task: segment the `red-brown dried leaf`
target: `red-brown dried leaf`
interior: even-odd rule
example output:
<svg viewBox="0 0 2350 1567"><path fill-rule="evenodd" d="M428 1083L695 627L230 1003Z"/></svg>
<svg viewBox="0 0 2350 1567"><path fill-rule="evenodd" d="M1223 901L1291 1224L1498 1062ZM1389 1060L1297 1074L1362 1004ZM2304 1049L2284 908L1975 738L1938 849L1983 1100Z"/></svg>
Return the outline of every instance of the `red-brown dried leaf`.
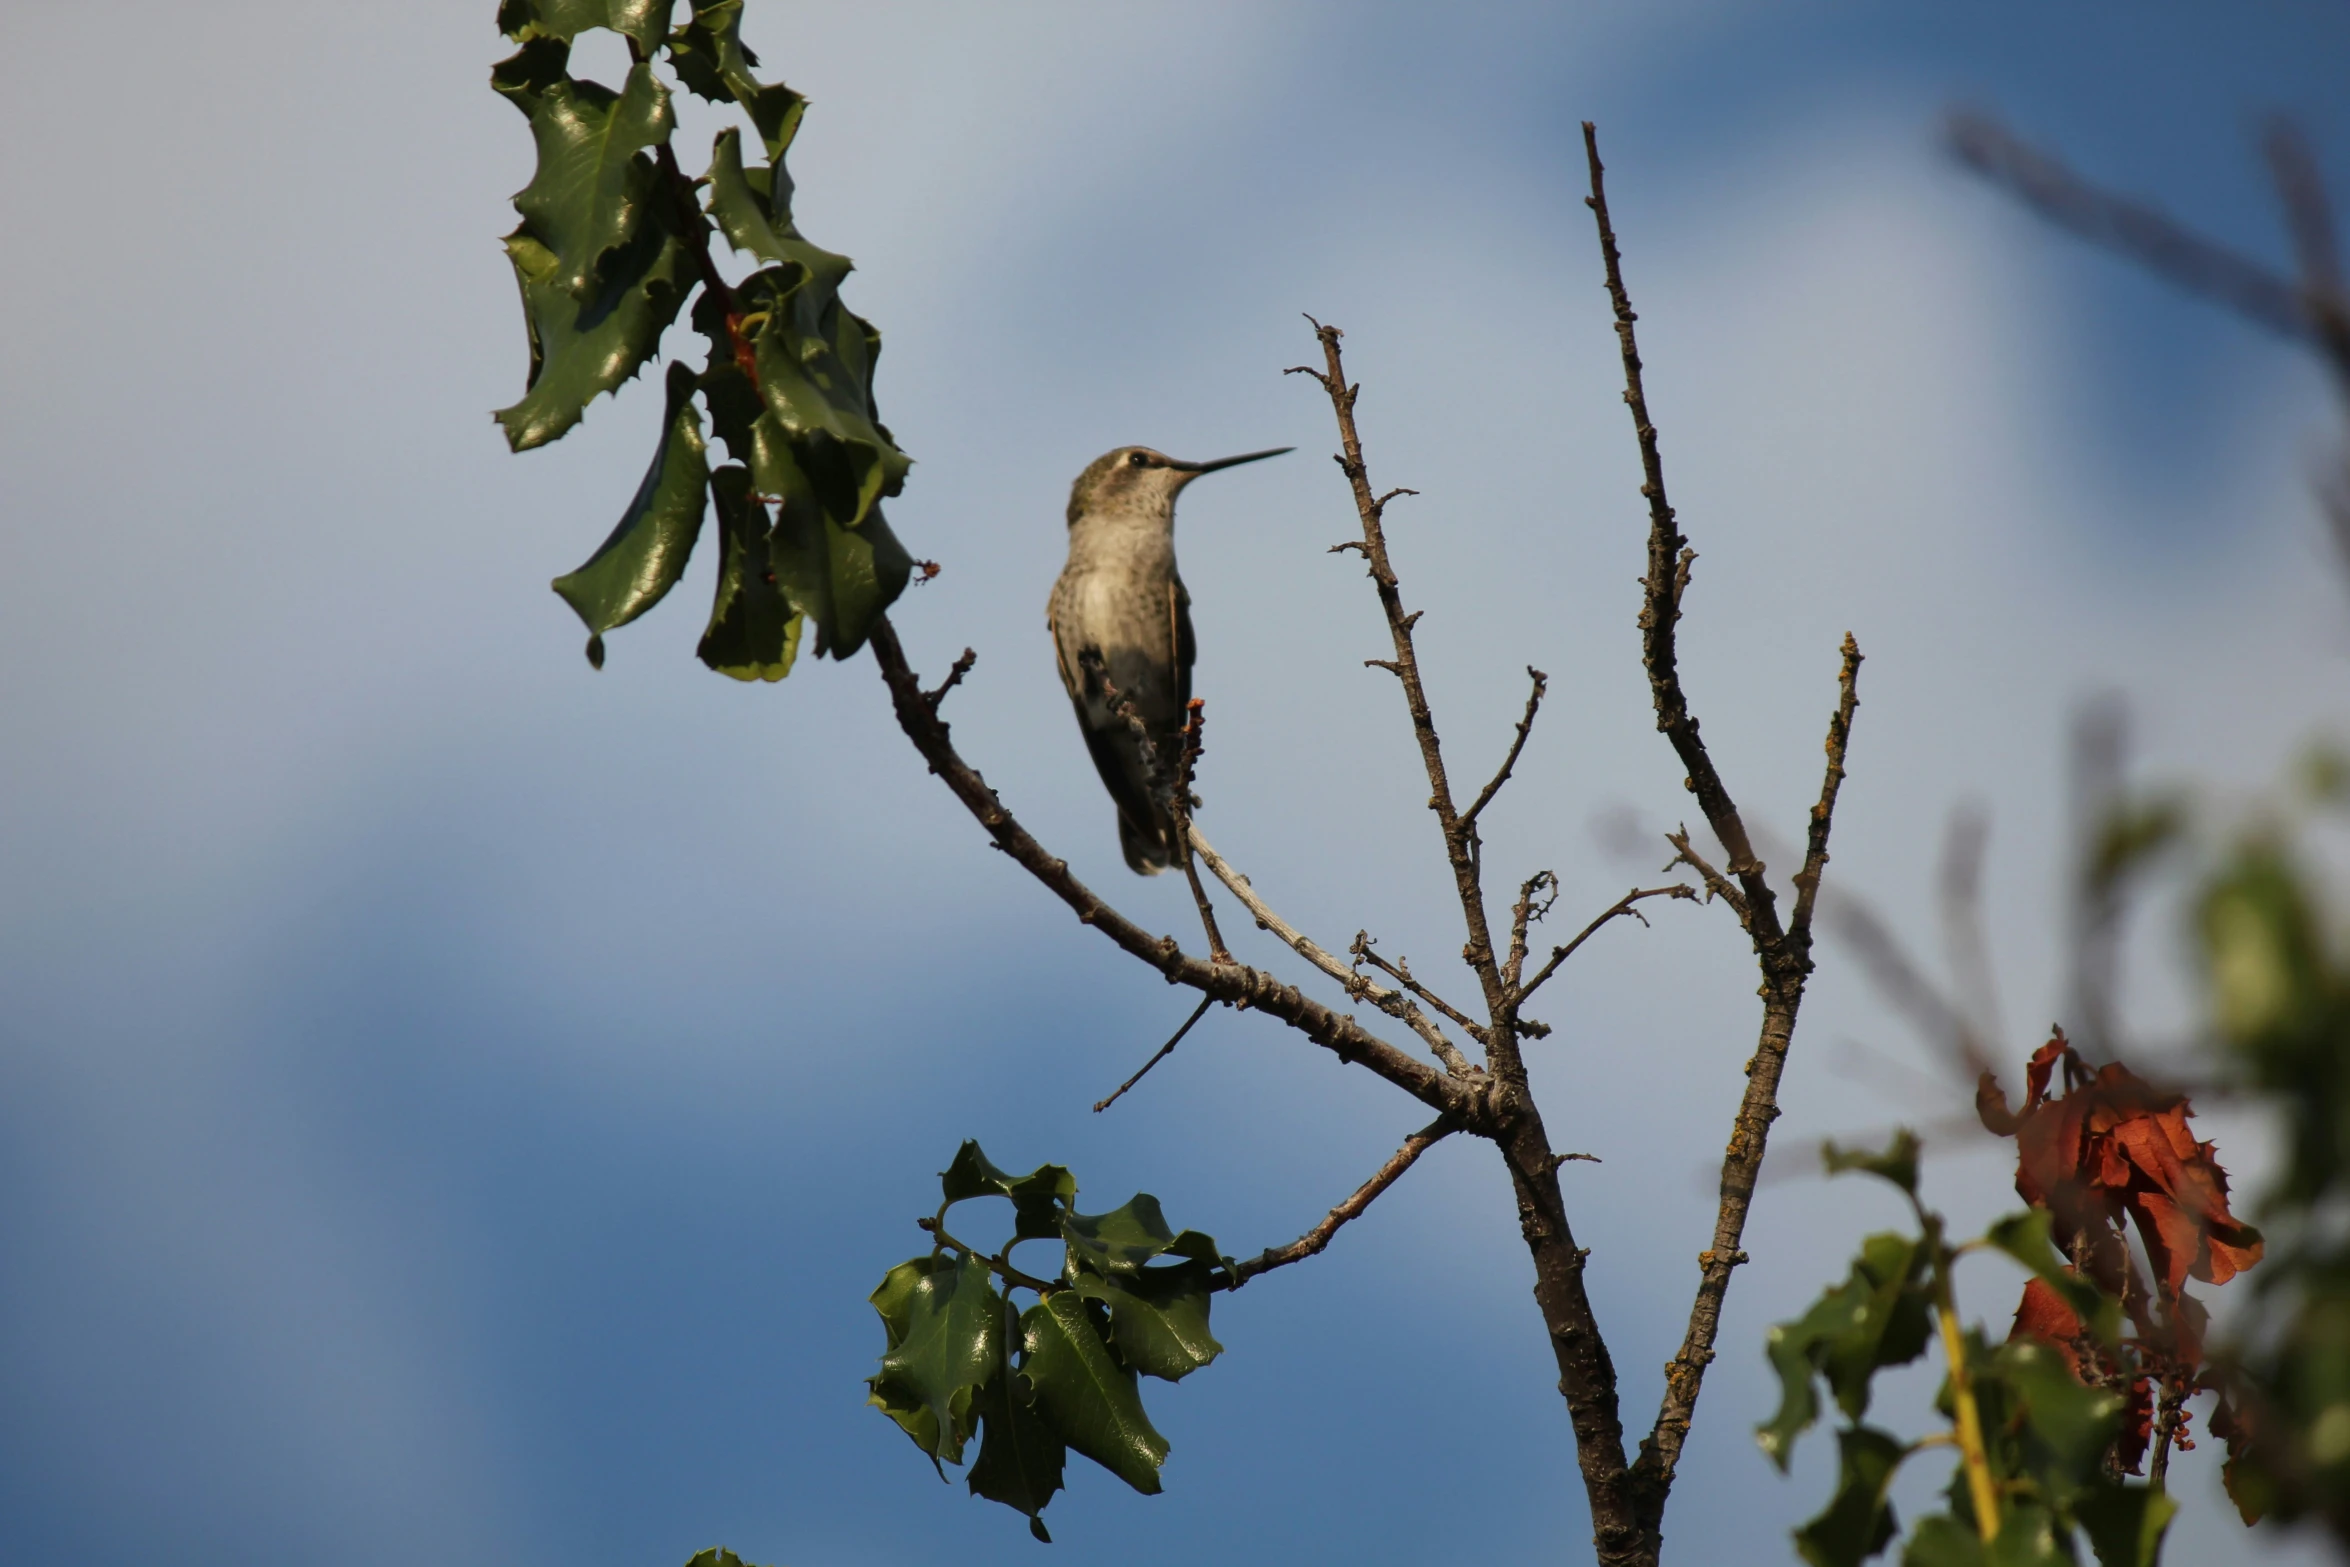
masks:
<svg viewBox="0 0 2350 1567"><path fill-rule="evenodd" d="M2124 1472L2138 1475L2152 1438L2154 1423L2154 1386L2151 1378L2142 1375L2132 1379L2126 1396L2121 1427L2114 1444L2114 1457Z"/></svg>
<svg viewBox="0 0 2350 1567"><path fill-rule="evenodd" d="M2100 1286L2118 1292L2124 1263L2109 1243L2126 1217L2136 1224L2158 1276L2155 1286L2165 1303L2178 1301L2188 1277L2220 1284L2259 1261L2263 1249L2259 1232L2235 1218L2227 1207L2227 1180L2210 1143L2197 1141L2186 1125L2192 1109L2184 1094L2158 1089L2116 1062L2093 1072L2058 1030L2028 1063L2026 1106L2014 1115L1988 1073L1978 1088L1978 1112L1988 1127L2011 1121L2020 1154L2015 1188L2028 1203L2051 1211L2057 1244L2076 1258L2087 1250L2090 1272ZM2051 1098L2048 1084L2061 1064L2066 1092Z"/></svg>
<svg viewBox="0 0 2350 1567"><path fill-rule="evenodd" d="M2087 1335L2083 1323L2058 1293L2044 1281L2036 1276L2026 1282L2009 1337L2026 1336L2040 1341L2061 1355L2075 1378L2086 1381L2081 1342Z"/></svg>

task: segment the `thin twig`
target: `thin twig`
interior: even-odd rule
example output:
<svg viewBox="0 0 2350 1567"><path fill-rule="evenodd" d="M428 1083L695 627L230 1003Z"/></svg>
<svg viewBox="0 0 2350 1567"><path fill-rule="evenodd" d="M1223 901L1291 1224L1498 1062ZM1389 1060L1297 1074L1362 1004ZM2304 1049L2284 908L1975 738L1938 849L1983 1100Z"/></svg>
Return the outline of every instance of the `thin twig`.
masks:
<svg viewBox="0 0 2350 1567"><path fill-rule="evenodd" d="M1978 1043L1967 1057L1988 1053L1988 1042L1998 1040L2004 1033L1996 979L1984 917L1981 887L1989 821L1980 808L1963 804L1953 809L1946 831L1938 884L1938 899L1944 946L1952 987L1952 1008L1970 1041ZM1971 1070L1978 1073L1988 1062Z"/></svg>
<svg viewBox="0 0 2350 1567"><path fill-rule="evenodd" d="M1346 987L1349 995L1367 1002L1414 1029L1454 1077L1467 1079L1475 1070L1459 1050L1426 1015L1396 992L1372 983L1280 917L1256 893L1248 878L1229 865L1192 823L1187 830L1189 846L1212 873L1241 902L1259 925L1317 968Z"/></svg>
<svg viewBox="0 0 2350 1567"><path fill-rule="evenodd" d="M939 686L923 695L926 704L935 712L949 692L962 682L965 677L975 665L976 655L973 649L966 647L950 668L949 673Z"/></svg>
<svg viewBox="0 0 2350 1567"><path fill-rule="evenodd" d="M1863 658L1852 635L1848 631L1842 642L1838 706L1830 722L1825 743L1826 767L1820 796L1810 813L1806 851L1802 867L1793 880L1798 893L1790 922L1794 931L1809 931L1824 869L1829 859L1828 846L1835 802L1843 781L1850 731L1857 705L1857 677Z"/></svg>
<svg viewBox="0 0 2350 1567"><path fill-rule="evenodd" d="M1528 739L1547 686L1547 675L1529 665L1527 671L1532 683L1524 714L1515 727L1515 736L1498 771L1461 818L1464 823L1474 823L1507 782Z"/></svg>
<svg viewBox="0 0 2350 1567"><path fill-rule="evenodd" d="M1555 873L1545 870L1530 877L1522 884L1518 899L1513 906L1510 943L1504 966L1504 981L1513 996L1522 999L1520 983L1529 948L1531 926L1547 917L1560 895L1560 885Z"/></svg>
<svg viewBox="0 0 2350 1567"><path fill-rule="evenodd" d="M1438 819L1469 938L1463 956L1480 980L1489 1012L1498 1013L1506 997L1488 926L1477 864L1476 827L1456 810L1436 728L1418 666L1413 631L1419 614L1405 611L1383 528L1383 508L1398 491L1374 497L1355 419L1360 387L1347 381L1340 348L1341 331L1309 318L1324 353L1324 370L1297 367L1288 373L1308 373L1322 386L1331 401L1343 447L1336 460L1346 476L1356 502L1368 572L1389 625L1395 655L1392 660L1366 660L1366 664L1387 669L1399 678L1430 786L1429 804ZM1512 1042L1497 1037L1487 1041L1488 1067L1507 1078L1517 1069L1505 1058Z"/></svg>
<svg viewBox="0 0 2350 1567"><path fill-rule="evenodd" d="M1630 915L1645 924L1646 919L1635 906L1641 901L1657 897L1696 900L1696 890L1681 882L1658 887L1632 890L1591 921L1570 941L1554 949L1550 958L1531 980L1525 982L1517 991L1515 1004L1521 1004L1555 973L1562 963L1603 926L1615 918Z"/></svg>
<svg viewBox="0 0 2350 1567"><path fill-rule="evenodd" d="M1482 1043L1486 1028L1423 985L1411 973L1406 959L1391 963L1376 951L1366 931L1359 931L1349 952L1358 964L1367 963L1396 979L1405 989L1427 1003L1478 1041Z"/></svg>
<svg viewBox="0 0 2350 1567"><path fill-rule="evenodd" d="M1109 1096L1092 1107L1096 1114L1102 1112L1124 1095L1174 1049L1214 1002L1213 997L1203 997L1199 1004L1172 1036L1131 1076L1126 1080Z"/></svg>
<svg viewBox="0 0 2350 1567"><path fill-rule="evenodd" d="M1952 116L1946 134L1955 156L2024 201L2042 216L2084 238L2131 257L2181 287L2222 302L2258 324L2295 338L2310 339L2319 336L2299 290L2264 266L2187 228L2149 205L2113 195L2083 180L2060 160L2025 143L1988 115L1965 111Z"/></svg>
<svg viewBox="0 0 2350 1567"><path fill-rule="evenodd" d="M1362 1066L1472 1131L1492 1124L1486 1095L1479 1085L1441 1071L1363 1029L1353 1018L1336 1012L1270 975L1243 963L1216 964L1185 954L1174 938L1154 936L1112 908L1036 841L953 747L949 727L923 700L923 691L886 616L871 633L871 643L901 727L926 762L987 831L995 844L1085 922L1173 983L1184 984L1212 998L1269 1014L1349 1063Z"/></svg>
<svg viewBox="0 0 2350 1567"><path fill-rule="evenodd" d="M1221 963L1235 962L1221 935L1210 900L1199 878L1189 837L1193 800L1192 783L1197 762L1204 750L1204 700L1195 698L1189 702L1187 720L1182 733L1179 759L1169 809L1176 825L1183 870L1209 942L1211 961Z"/></svg>
<svg viewBox="0 0 2350 1567"><path fill-rule="evenodd" d="M1261 1252L1257 1257L1235 1264L1222 1287L1235 1290L1260 1274L1315 1255L1325 1249L1340 1228L1359 1216L1404 1174L1426 1150L1456 1129L1448 1120L1441 1118L1411 1136L1385 1164L1351 1196L1332 1209L1325 1219L1293 1243Z"/></svg>
<svg viewBox="0 0 2350 1567"><path fill-rule="evenodd" d="M1698 873L1705 887L1708 900L1718 899L1730 907L1743 926L1749 920L1744 896L1708 861L1693 846L1688 829L1684 824L1677 831L1664 835L1677 852L1663 869L1668 871L1679 865L1687 864Z"/></svg>

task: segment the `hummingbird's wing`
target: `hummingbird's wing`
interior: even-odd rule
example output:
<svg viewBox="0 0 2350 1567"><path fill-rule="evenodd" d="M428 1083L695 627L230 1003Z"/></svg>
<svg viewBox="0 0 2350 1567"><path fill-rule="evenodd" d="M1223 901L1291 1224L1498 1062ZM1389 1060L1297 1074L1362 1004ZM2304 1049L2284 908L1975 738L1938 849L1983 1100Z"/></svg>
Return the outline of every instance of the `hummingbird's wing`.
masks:
<svg viewBox="0 0 2350 1567"><path fill-rule="evenodd" d="M1181 664L1169 660L1165 651L1087 635L1089 618L1057 590L1047 612L1058 668L1097 772L1117 807L1122 847L1129 867L1142 874L1156 874L1172 863L1175 846L1173 825L1158 803L1160 784L1151 762L1171 767L1176 760L1189 673L1189 616L1170 598L1168 635L1180 635ZM1151 739L1151 761L1120 707L1130 703Z"/></svg>

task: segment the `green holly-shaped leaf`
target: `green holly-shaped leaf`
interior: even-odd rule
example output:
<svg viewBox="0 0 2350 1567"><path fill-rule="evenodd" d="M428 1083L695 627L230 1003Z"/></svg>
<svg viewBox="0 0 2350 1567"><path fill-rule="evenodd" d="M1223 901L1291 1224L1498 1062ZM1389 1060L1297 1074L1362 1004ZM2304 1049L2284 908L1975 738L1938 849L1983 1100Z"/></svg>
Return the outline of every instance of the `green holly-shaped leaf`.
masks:
<svg viewBox="0 0 2350 1567"><path fill-rule="evenodd" d="M508 37L521 41L546 37L568 42L580 32L595 28L607 28L626 35L647 54L659 45L667 29L675 0L502 0L498 10L498 26Z"/></svg>
<svg viewBox="0 0 2350 1567"><path fill-rule="evenodd" d="M750 475L741 466L727 465L711 475L710 488L718 519L722 551L711 618L697 651L707 666L740 680L778 681L788 675L797 653L805 622L784 596L772 564L770 526L765 506L752 499Z"/></svg>
<svg viewBox="0 0 2350 1567"><path fill-rule="evenodd" d="M983 1260L965 1254L953 1263L920 1271L911 1263L892 1270L872 1298L892 1339L878 1372L868 1380L871 1403L888 1414L934 1459L958 1463L977 1423L977 1397L1004 1359L1003 1301Z"/></svg>
<svg viewBox="0 0 2350 1567"><path fill-rule="evenodd" d="M618 94L596 82L576 80L565 73L568 45L542 39L494 69L493 85L529 119L537 149L537 166L531 183L513 199L530 236L557 256L557 283L582 303L600 294L609 277L606 259L625 248L650 210L667 205L654 164L643 150L666 143L675 123L667 92L648 65L634 65Z"/></svg>
<svg viewBox="0 0 2350 1567"><path fill-rule="evenodd" d="M1813 1379L1825 1377L1843 1413L1856 1421L1868 1408L1871 1378L1879 1369L1912 1361L1924 1348L1930 1333L1928 1282L1930 1253L1925 1243L1888 1232L1867 1237L1846 1281L1824 1293L1803 1317L1772 1327L1767 1338L1768 1355L1781 1380L1782 1402L1772 1420L1757 1428L1757 1442L1784 1472L1796 1438L1816 1420L1819 1411Z"/></svg>
<svg viewBox="0 0 2350 1567"><path fill-rule="evenodd" d="M1142 1406L1134 1372L1113 1356L1094 1317L1095 1308L1072 1291L1060 1291L1031 1307L1021 1318L1024 1348L1020 1370L1033 1390L1035 1406L1066 1445L1102 1465L1141 1493L1156 1494L1162 1489L1158 1471L1168 1453L1168 1442L1153 1428Z"/></svg>
<svg viewBox="0 0 2350 1567"><path fill-rule="evenodd" d="M995 1167L975 1140L963 1142L948 1169L941 1174L942 1196L948 1204L989 1196L1008 1198L1014 1205L1017 1237L1027 1239L1055 1237L1061 1235L1061 1216L1073 1201L1077 1188L1073 1174L1063 1166L1046 1164L1023 1176L1014 1176Z"/></svg>
<svg viewBox="0 0 2350 1567"><path fill-rule="evenodd" d="M1798 1552L1811 1567L1854 1567L1881 1551L1897 1534L1898 1523L1888 1495L1890 1485L1908 1450L1902 1442L1881 1430L1856 1425L1837 1432L1840 1458L1837 1488L1824 1511L1794 1532Z"/></svg>
<svg viewBox="0 0 2350 1567"><path fill-rule="evenodd" d="M1025 1377L1008 1369L991 1380L980 1396L981 1446L966 1476L971 1493L1009 1506L1029 1517L1032 1535L1048 1544L1051 1538L1039 1516L1053 1494L1062 1489L1067 1446L1033 1405L1033 1395Z"/></svg>
<svg viewBox="0 0 2350 1567"><path fill-rule="evenodd" d="M759 59L740 39L741 0L695 0L691 19L668 37L669 61L689 90L716 103L735 102L750 115L765 144L770 161L779 159L797 131L807 101L786 86L761 84L752 73Z"/></svg>
<svg viewBox="0 0 2350 1567"><path fill-rule="evenodd" d="M1063 1228L1069 1247L1069 1276L1074 1283L1079 1266L1107 1276L1132 1275L1157 1258L1170 1255L1213 1266L1221 1260L1210 1237L1195 1231L1174 1232L1166 1221L1156 1197L1139 1193L1124 1206L1096 1217L1070 1213Z"/></svg>
<svg viewBox="0 0 2350 1567"><path fill-rule="evenodd" d="M698 378L688 367L673 364L668 377L663 436L640 487L609 537L585 565L551 584L589 628L588 658L602 667L602 633L637 618L661 600L682 575L704 521L708 468L700 421L692 396Z"/></svg>
<svg viewBox="0 0 2350 1567"><path fill-rule="evenodd" d="M822 289L836 291L854 266L848 258L813 245L800 236L790 216L788 178L779 179L780 165L747 169L742 161L739 129L729 127L716 138L709 174L709 212L719 230L735 249L777 265L784 291L812 282Z"/></svg>
<svg viewBox="0 0 2350 1567"><path fill-rule="evenodd" d="M1176 1266L1158 1266L1106 1278L1084 1269L1075 1273L1075 1286L1081 1297L1101 1303L1109 1313L1111 1341L1121 1361L1139 1373L1174 1382L1211 1362L1223 1349L1208 1330L1214 1278L1207 1264L1188 1260Z"/></svg>
<svg viewBox="0 0 2350 1567"><path fill-rule="evenodd" d="M627 381L652 356L691 287L692 263L671 203L659 199L651 163L636 152L611 160L623 98L595 84L573 82L566 73L567 44L539 38L495 68L492 84L529 118L540 147L539 172L517 202L525 220L505 241L523 301L531 357L524 398L497 415L514 450L526 450L556 439L577 423L589 401ZM641 130L650 99L632 74L633 110Z"/></svg>

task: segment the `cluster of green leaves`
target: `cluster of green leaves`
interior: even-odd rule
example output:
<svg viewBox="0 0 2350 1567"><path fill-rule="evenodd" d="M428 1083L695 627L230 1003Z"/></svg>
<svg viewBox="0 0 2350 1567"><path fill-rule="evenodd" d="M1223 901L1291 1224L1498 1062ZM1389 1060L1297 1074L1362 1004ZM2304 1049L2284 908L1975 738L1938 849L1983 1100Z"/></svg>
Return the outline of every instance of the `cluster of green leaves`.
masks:
<svg viewBox="0 0 2350 1567"><path fill-rule="evenodd" d="M880 334L838 299L851 262L807 242L794 226L785 157L806 107L799 93L756 78L757 57L740 41L741 0L692 0L689 20L672 29L677 0L502 0L498 25L520 48L492 71L492 86L528 118L538 153L534 178L514 200L523 221L505 242L520 287L531 352L526 395L497 416L516 452L557 440L577 424L591 400L630 379L660 353L663 336L698 288L689 317L708 345L703 365L669 364L660 433L645 477L606 540L585 564L552 584L589 628L588 659L601 668L604 633L649 611L678 581L714 507L721 537L716 599L698 651L708 666L739 679L778 680L788 673L811 624L819 653L849 657L908 581L913 563L884 520L879 501L900 491L909 464L878 417L871 388ZM688 180L674 158L672 89L659 67L681 88L747 115L765 161L746 163L740 126L718 134L706 175ZM596 27L624 35L634 63L619 90L568 74L573 38ZM730 284L712 259L714 231L756 269ZM734 460L713 469L704 430L714 430Z"/></svg>
<svg viewBox="0 0 2350 1567"><path fill-rule="evenodd" d="M942 1178L943 1206L928 1223L935 1248L892 1268L870 1298L886 1329L886 1352L869 1383L871 1398L935 1464L959 1463L974 1436L981 1446L966 1476L971 1492L1026 1513L1035 1537L1049 1541L1040 1513L1062 1485L1066 1453L1074 1449L1146 1494L1156 1494L1168 1446L1143 1409L1138 1378L1145 1375L1176 1382L1222 1351L1208 1329L1210 1297L1231 1265L1204 1233L1170 1230L1155 1198L1143 1193L1111 1212L1091 1217L1075 1211L1076 1182L1067 1169L1051 1164L1016 1178L993 1167L975 1142L965 1142ZM946 1219L955 1205L980 1198L1009 1199L1013 1234L996 1253L983 1253L952 1236ZM1062 1266L1049 1278L1023 1272L1011 1261L1015 1247L1028 1240L1060 1243ZM1035 1296L1024 1312L1011 1304L1015 1289Z"/></svg>
<svg viewBox="0 0 2350 1567"><path fill-rule="evenodd" d="M2350 805L2350 765L2323 753L2312 761L2299 801L2233 844L2202 885L2196 923L2216 1036L2240 1080L2275 1106L2286 1134L2286 1160L2260 1211L2271 1249L2234 1345L2223 1434L2229 1441L2228 1487L2247 1516L2319 1519L2350 1548L2350 925L2326 906L2324 863L2292 821L2298 807Z"/></svg>
<svg viewBox="0 0 2350 1567"><path fill-rule="evenodd" d="M1785 1471L1796 1441L1822 1413L1817 1386L1823 1383L1847 1422L1837 1432L1840 1460L1836 1490L1826 1508L1794 1533L1798 1552L1815 1567L1853 1567L1885 1550L1901 1531L1889 1492L1901 1464L1922 1450L1952 1448L1960 1453L1944 1509L1918 1520L1902 1553L1903 1567L2052 1567L2078 1562L2076 1539L2084 1534L2102 1567L2153 1567L2174 1503L2157 1489L2122 1482L2110 1461L2126 1402L2119 1391L2084 1386L2055 1349L2027 1336L1992 1345L1977 1327L1960 1331L1952 1314L1951 1272L1961 1254L1993 1249L2024 1265L2105 1341L2119 1336L2117 1306L2065 1266L2050 1239L2050 1215L2039 1209L2004 1218L1978 1240L1952 1246L1941 1218L1918 1199L1917 1144L1906 1131L1879 1155L1826 1150L1829 1170L1874 1173L1905 1193L1917 1222L1917 1234L1881 1233L1866 1238L1845 1282L1828 1290L1803 1316L1771 1329L1768 1354L1782 1384L1781 1408L1756 1434L1766 1454ZM1865 1422L1876 1372L1916 1360L1939 1336L1948 1372L1935 1404L1951 1428L1909 1443ZM1975 1503L1978 1493L1992 1497L1996 1516L1986 1520Z"/></svg>

